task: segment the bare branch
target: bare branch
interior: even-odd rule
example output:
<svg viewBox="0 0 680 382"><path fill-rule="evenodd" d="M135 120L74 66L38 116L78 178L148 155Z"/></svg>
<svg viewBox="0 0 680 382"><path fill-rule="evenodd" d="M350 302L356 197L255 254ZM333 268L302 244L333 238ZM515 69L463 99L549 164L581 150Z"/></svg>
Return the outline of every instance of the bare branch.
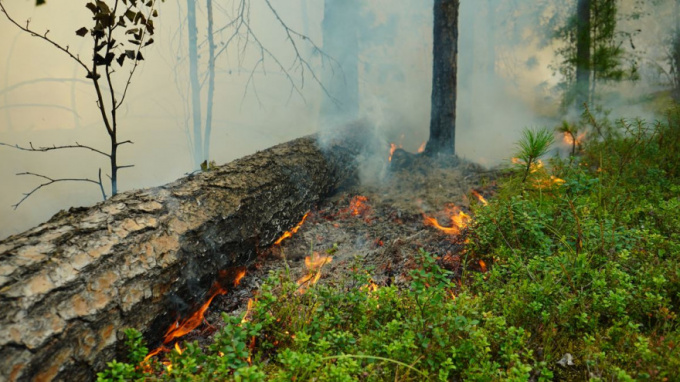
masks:
<svg viewBox="0 0 680 382"><path fill-rule="evenodd" d="M82 145L77 142L73 145L64 145L60 146L52 145L54 146L37 147L37 148L33 146L32 142L29 142L29 147L22 147L17 144L13 145L1 142L0 141L0 146L5 146L13 148L24 151L39 152L44 152L56 150L69 149L76 149L74 148L86 149L95 152L104 156L110 158L110 155L104 152L87 145Z"/></svg>
<svg viewBox="0 0 680 382"><path fill-rule="evenodd" d="M34 188L29 192L24 194L24 195L20 201L12 206L15 210L27 199L36 192L41 189L50 185L60 182L83 182L92 183L98 185L102 191L105 201L106 196L103 190L103 186L101 182L101 168L99 174L99 182L88 178L62 178L54 179L44 175L30 172L18 173L17 176L33 176L47 180L47 181L39 185Z"/></svg>
<svg viewBox="0 0 680 382"><path fill-rule="evenodd" d="M25 27L16 22L9 14L6 10L1 0L0 3L0 11L5 14L5 15L10 22L22 30L51 44L69 56L74 60L88 72L89 75L90 71L88 66L76 56L70 52L68 47L65 48L59 44L47 37L49 30L48 30L42 35L35 32L29 28L29 21L27 20Z"/></svg>

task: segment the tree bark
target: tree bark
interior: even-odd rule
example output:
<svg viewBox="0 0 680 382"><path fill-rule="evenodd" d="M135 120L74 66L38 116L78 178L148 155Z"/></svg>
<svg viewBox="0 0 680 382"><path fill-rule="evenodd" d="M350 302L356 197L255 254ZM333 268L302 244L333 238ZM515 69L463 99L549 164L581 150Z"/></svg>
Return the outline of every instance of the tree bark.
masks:
<svg viewBox="0 0 680 382"><path fill-rule="evenodd" d="M457 77L457 58L458 20L459 0L435 0L434 5L433 76L431 106L430 134L425 153L429 155L440 153L445 154L455 154L455 133Z"/></svg>
<svg viewBox="0 0 680 382"><path fill-rule="evenodd" d="M591 7L590 0L578 0L577 7L577 37L576 68L575 107L579 110L582 106L589 101L589 96L591 69L591 27L590 23L591 17Z"/></svg>
<svg viewBox="0 0 680 382"><path fill-rule="evenodd" d="M188 176L166 186L122 193L90 208L74 208L59 213L46 223L0 242L0 380L16 381L89 380L114 357L124 358L122 331L129 326L141 330L152 345L159 342L165 331L176 318L184 317L204 301L219 272L247 264L255 258L259 248L267 248L285 231L292 227L322 198L356 177L355 156L369 140L357 126L346 138L326 141L322 150L315 136L301 138L252 155L210 171Z"/></svg>

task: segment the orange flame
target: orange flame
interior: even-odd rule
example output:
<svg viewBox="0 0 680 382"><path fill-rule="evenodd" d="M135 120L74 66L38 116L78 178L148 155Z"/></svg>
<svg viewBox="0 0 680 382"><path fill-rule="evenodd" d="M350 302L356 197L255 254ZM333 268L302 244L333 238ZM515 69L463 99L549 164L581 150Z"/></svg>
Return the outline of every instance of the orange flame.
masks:
<svg viewBox="0 0 680 382"><path fill-rule="evenodd" d="M305 259L305 264L308 270L308 274L304 276L297 281L298 285L300 285L300 293L304 292L304 285L313 285L317 283L321 276L321 268L326 264L332 261L333 257L329 256L324 256L320 255L316 252L313 252L312 256L307 256Z"/></svg>
<svg viewBox="0 0 680 382"><path fill-rule="evenodd" d="M447 227L440 225L436 218L430 217L423 214L424 218L424 224L427 225L432 226L441 231L447 234L452 235L456 235L460 234L461 230L466 227L471 219L470 215L466 214L455 205L452 205L448 207L447 206L446 211L451 221L452 225L451 227Z"/></svg>
<svg viewBox="0 0 680 382"><path fill-rule="evenodd" d="M569 133L565 132L563 135L563 142L568 145L581 145L585 139L586 133L587 132L584 132L578 135L575 140L573 135Z"/></svg>
<svg viewBox="0 0 680 382"><path fill-rule="evenodd" d="M478 199L484 206L488 205L488 201L478 192L474 190L471 190L471 193L478 198Z"/></svg>
<svg viewBox="0 0 680 382"><path fill-rule="evenodd" d="M177 342L176 344L175 342L174 348L179 355L183 354L182 353L182 350Z"/></svg>
<svg viewBox="0 0 680 382"><path fill-rule="evenodd" d="M397 148L401 148L401 144L399 147L395 144L394 143L390 143L390 152L388 160L390 163L392 159L392 157Z"/></svg>
<svg viewBox="0 0 680 382"><path fill-rule="evenodd" d="M369 292L369 293L377 291L379 288L378 284L377 284L371 279L370 278L369 282L361 287L360 286L360 290L364 290Z"/></svg>
<svg viewBox="0 0 680 382"><path fill-rule="evenodd" d="M253 300L252 298L248 300L247 305L246 313L244 315L241 321L241 323L244 323L249 321L250 320L250 316L253 306Z"/></svg>
<svg viewBox="0 0 680 382"><path fill-rule="evenodd" d="M236 276L235 275L234 284L233 282L234 287L238 286L245 275L246 274L246 270L244 269L239 269L239 270Z"/></svg>
<svg viewBox="0 0 680 382"><path fill-rule="evenodd" d="M226 294L224 293L228 292L217 283L215 283L211 289L212 291L211 295L207 302L202 305L199 309L190 316L180 322L178 319L166 332L163 344L167 344L176 338L181 337L192 331L202 323L206 311L214 298L218 295Z"/></svg>
<svg viewBox="0 0 680 382"><path fill-rule="evenodd" d="M288 238L292 237L293 234L297 233L297 232L303 224L309 214L309 212L307 212L303 217L301 221L290 231L285 231L283 235L277 239L274 243L274 245L280 245L282 241Z"/></svg>
<svg viewBox="0 0 680 382"><path fill-rule="evenodd" d="M535 187L542 189L549 188L554 186L558 186L564 184L565 182L564 180L551 175L549 179L539 180L537 179L534 183Z"/></svg>
<svg viewBox="0 0 680 382"><path fill-rule="evenodd" d="M543 168L543 164L542 160L539 159L531 163L530 168L530 173L534 173ZM519 165L526 166L526 162L518 158L511 158L511 163Z"/></svg>
<svg viewBox="0 0 680 382"><path fill-rule="evenodd" d="M486 263L482 260L480 258L479 263L479 264L483 273L486 273L487 271Z"/></svg>
<svg viewBox="0 0 680 382"><path fill-rule="evenodd" d="M417 153L423 153L425 150L426 146L426 142L423 142L419 147L417 151Z"/></svg>

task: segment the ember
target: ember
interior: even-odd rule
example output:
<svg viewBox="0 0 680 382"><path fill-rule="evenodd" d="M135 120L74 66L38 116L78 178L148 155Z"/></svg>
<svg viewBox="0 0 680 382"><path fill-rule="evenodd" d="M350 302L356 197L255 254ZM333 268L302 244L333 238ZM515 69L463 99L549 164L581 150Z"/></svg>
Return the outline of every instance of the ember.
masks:
<svg viewBox="0 0 680 382"><path fill-rule="evenodd" d="M274 242L274 245L280 245L282 241L288 238L292 237L293 234L297 233L301 226L302 226L306 219L309 214L309 212L308 212L303 216L302 220L290 231L287 231L280 237Z"/></svg>
<svg viewBox="0 0 680 382"><path fill-rule="evenodd" d="M367 203L368 199L364 196L355 196L351 201L349 207L349 212L354 216L364 215L370 210L370 206Z"/></svg>
<svg viewBox="0 0 680 382"><path fill-rule="evenodd" d="M453 226L447 227L440 225L436 218L430 217L424 214L423 213L424 220L424 224L427 225L432 226L445 233L451 235L456 235L460 234L461 230L466 227L471 219L470 215L466 214L458 207L454 205L450 205L446 207L446 212L449 217Z"/></svg>
<svg viewBox="0 0 680 382"><path fill-rule="evenodd" d="M486 264L483 260L480 259L479 262L480 267L482 272L485 273L486 273L487 269Z"/></svg>

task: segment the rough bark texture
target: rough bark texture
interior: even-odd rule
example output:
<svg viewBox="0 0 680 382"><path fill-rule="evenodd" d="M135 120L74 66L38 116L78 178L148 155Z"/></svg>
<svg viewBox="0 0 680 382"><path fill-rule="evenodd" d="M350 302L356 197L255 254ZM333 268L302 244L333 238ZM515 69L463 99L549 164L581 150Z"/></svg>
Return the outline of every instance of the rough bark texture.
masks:
<svg viewBox="0 0 680 382"><path fill-rule="evenodd" d="M354 158L364 140L359 140L330 143L324 151L319 148L314 137L306 137L277 146L210 171L187 177L162 187L122 193L90 208L78 208L60 212L47 222L33 229L0 242L0 380L20 381L27 380L89 380L115 356L121 357L122 332L127 326L143 330L152 344L157 343L167 327L179 316L183 316L205 300L206 293L221 271L248 264L256 255L257 250L268 246L285 231L293 227L316 202L345 182L353 181L355 174Z"/></svg>
<svg viewBox="0 0 680 382"><path fill-rule="evenodd" d="M430 154L440 153L451 154L455 153L455 133L457 77L457 60L458 20L459 0L435 0L434 5L433 66L432 101L431 111L430 134L425 153Z"/></svg>
<svg viewBox="0 0 680 382"><path fill-rule="evenodd" d="M576 82L575 107L580 110L585 103L589 101L590 78L591 72L591 37L590 32L591 9L590 0L578 0L577 7L577 23Z"/></svg>

